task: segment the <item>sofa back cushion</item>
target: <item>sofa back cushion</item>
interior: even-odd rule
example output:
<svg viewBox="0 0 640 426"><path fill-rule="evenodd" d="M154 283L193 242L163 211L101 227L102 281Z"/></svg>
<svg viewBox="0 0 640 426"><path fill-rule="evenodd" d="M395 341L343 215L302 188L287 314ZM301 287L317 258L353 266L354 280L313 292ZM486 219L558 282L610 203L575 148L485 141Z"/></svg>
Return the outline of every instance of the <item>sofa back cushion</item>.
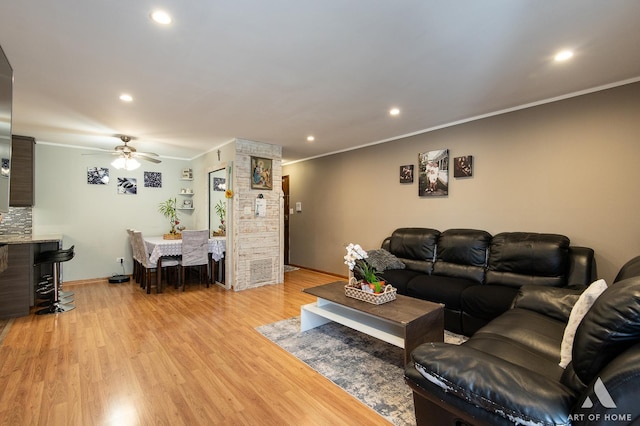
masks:
<svg viewBox="0 0 640 426"><path fill-rule="evenodd" d="M486 279L486 283L519 287L525 284L552 286L565 286L567 281L570 239L563 235L520 232L509 232L495 235L491 241Z"/></svg>
<svg viewBox="0 0 640 426"><path fill-rule="evenodd" d="M435 256L437 238L441 234L438 230L426 228L398 228L392 234L389 243L389 247L388 251L401 260L405 265L407 269L414 270L427 273L431 273Z"/></svg>
<svg viewBox="0 0 640 426"><path fill-rule="evenodd" d="M574 338L572 354L573 370L583 384L587 384L594 380L600 371L612 360L632 346L640 342L640 276L635 276L615 283L610 286L600 295L579 324Z"/></svg>
<svg viewBox="0 0 640 426"><path fill-rule="evenodd" d="M485 268L487 261L487 257L491 236L488 232L480 230L466 229L450 229L441 233L437 245L436 261L433 270L433 274L466 279L479 283L483 283L485 275Z"/></svg>

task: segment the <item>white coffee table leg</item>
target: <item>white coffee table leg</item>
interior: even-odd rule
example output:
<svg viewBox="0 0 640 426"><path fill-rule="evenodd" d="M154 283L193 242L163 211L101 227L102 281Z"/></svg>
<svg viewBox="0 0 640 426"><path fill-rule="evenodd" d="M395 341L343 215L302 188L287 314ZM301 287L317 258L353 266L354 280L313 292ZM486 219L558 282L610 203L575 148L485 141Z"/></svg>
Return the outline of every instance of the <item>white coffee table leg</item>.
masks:
<svg viewBox="0 0 640 426"><path fill-rule="evenodd" d="M332 321L322 316L310 311L307 307L315 307L317 303L313 303L308 305L303 305L301 308L301 316L300 325L301 323L300 331L305 331L331 322Z"/></svg>

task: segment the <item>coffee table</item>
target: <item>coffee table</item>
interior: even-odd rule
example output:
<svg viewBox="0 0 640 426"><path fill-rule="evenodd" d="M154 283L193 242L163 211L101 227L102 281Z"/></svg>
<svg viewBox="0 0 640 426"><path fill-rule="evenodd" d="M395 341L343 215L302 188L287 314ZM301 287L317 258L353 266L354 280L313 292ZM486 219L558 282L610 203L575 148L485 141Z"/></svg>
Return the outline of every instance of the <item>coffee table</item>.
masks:
<svg viewBox="0 0 640 426"><path fill-rule="evenodd" d="M404 364L410 363L410 352L421 344L427 342L442 342L444 338L444 305L400 295L393 301L378 305L362 301L346 296L344 287L347 283L343 281L339 281L302 290L317 297L317 302L301 306L301 331L305 331L333 321L341 324L404 349Z"/></svg>

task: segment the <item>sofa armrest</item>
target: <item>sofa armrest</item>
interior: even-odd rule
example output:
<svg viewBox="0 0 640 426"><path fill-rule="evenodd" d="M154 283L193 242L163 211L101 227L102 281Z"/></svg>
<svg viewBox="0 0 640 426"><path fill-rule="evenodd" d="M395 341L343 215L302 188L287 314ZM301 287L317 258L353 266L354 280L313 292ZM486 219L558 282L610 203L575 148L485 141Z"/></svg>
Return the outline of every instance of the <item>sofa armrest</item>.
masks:
<svg viewBox="0 0 640 426"><path fill-rule="evenodd" d="M459 346L442 343L426 343L415 349L412 353L413 362L405 368L405 379L409 385L423 397L473 412L479 409L518 424L570 424L569 416L576 399L571 391L560 383L523 367L515 365L492 355L464 345Z"/></svg>
<svg viewBox="0 0 640 426"><path fill-rule="evenodd" d="M569 269L567 279L567 285L588 285L597 279L597 269L594 250L588 247L570 246L569 249Z"/></svg>
<svg viewBox="0 0 640 426"><path fill-rule="evenodd" d="M586 387L577 399L579 405L574 408L574 418L582 421L574 421L573 425L588 425L593 426L600 425L604 426L612 424L602 413L617 413L630 421L640 419L640 406L638 402L638 395L640 391L640 343L637 343L614 359L597 374L596 379L601 381L608 395L616 406L615 410L608 410L594 390L595 383L591 383ZM582 408L580 403L588 397L593 402L593 406L586 408ZM620 419L618 424L628 424Z"/></svg>
<svg viewBox="0 0 640 426"><path fill-rule="evenodd" d="M518 308L527 309L553 318L563 322L568 322L569 316L574 305L577 301L581 294L587 287L583 286L559 287L551 287L532 285L525 285L520 288L511 308Z"/></svg>

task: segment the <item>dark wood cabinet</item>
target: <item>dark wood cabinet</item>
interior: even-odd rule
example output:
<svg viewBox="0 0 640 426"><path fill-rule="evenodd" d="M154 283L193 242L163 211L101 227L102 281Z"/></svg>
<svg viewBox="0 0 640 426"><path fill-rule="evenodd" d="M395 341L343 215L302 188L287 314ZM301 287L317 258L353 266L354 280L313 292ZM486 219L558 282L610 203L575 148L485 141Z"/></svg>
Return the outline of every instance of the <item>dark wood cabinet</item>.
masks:
<svg viewBox="0 0 640 426"><path fill-rule="evenodd" d="M30 296L33 280L33 248L32 244L12 244L8 246L8 267L4 272L0 273L0 318L7 318L24 316L29 315L30 305Z"/></svg>
<svg viewBox="0 0 640 426"><path fill-rule="evenodd" d="M34 163L35 139L31 137L13 135L12 140L10 189L10 206L17 207L29 207L34 205Z"/></svg>
<svg viewBox="0 0 640 426"><path fill-rule="evenodd" d="M29 315L31 307L35 306L36 301L35 286L43 274L53 274L52 263L35 264L40 253L51 250L57 250L61 248L61 240L56 240L54 235L43 239L37 239L20 243L8 243L8 267L0 273L0 318L9 318Z"/></svg>

